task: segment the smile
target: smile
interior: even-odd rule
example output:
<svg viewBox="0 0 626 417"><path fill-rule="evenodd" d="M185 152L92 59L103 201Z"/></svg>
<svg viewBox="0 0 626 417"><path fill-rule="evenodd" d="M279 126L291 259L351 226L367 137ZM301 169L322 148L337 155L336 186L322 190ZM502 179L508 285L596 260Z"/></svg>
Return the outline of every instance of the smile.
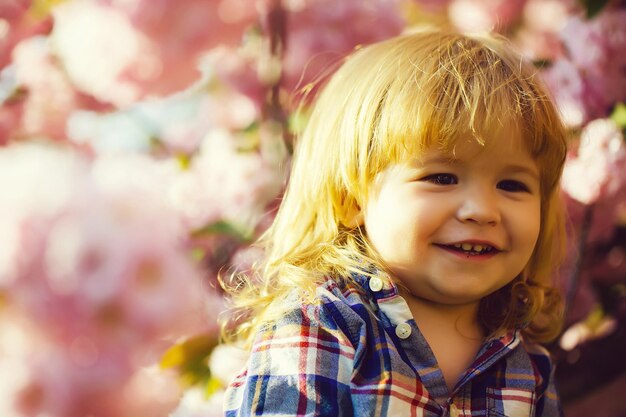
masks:
<svg viewBox="0 0 626 417"><path fill-rule="evenodd" d="M462 251L469 254L482 254L490 252L494 250L493 246L483 245L475 245L468 243L458 243L450 246L453 248Z"/></svg>
<svg viewBox="0 0 626 417"><path fill-rule="evenodd" d="M448 250L469 256L476 256L490 254L496 254L499 250L493 246L486 244L477 244L466 242L462 243L446 244L437 244L437 246L441 247Z"/></svg>

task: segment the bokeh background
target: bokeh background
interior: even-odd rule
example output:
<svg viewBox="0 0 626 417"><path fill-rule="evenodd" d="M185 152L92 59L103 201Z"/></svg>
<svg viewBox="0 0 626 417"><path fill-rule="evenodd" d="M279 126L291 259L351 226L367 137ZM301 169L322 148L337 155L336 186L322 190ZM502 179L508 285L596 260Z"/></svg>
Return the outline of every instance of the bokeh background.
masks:
<svg viewBox="0 0 626 417"><path fill-rule="evenodd" d="M317 82L330 74L343 56L361 45L387 38L419 25L438 25L465 32L496 31L508 37L532 61L552 92L570 132L570 150L562 187L569 214L570 250L558 279L567 303L567 317L562 336L549 347L558 366L556 377L567 416L626 417L626 106L626 1L576 0L0 0L0 417L207 417L220 415L223 387L242 364L246 353L218 345L217 317L226 306L216 281L218 272L245 270L260 254L249 246L271 221L288 174L294 130L306 123L307 105Z"/></svg>

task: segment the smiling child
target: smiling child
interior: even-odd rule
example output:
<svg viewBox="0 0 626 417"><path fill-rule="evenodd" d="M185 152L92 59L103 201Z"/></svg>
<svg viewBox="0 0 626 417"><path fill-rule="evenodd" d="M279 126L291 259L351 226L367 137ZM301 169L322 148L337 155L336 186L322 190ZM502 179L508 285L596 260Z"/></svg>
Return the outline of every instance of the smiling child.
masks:
<svg viewBox="0 0 626 417"><path fill-rule="evenodd" d="M224 328L228 340L242 342L251 350L248 364L226 391L225 416L279 415L284 416L556 416L561 414L549 354L539 344L556 336L560 327L561 303L552 281L563 243L558 184L566 153L565 134L559 117L530 64L523 61L504 40L490 36L468 36L436 31L424 31L395 38L356 50L337 71L319 95L306 128L297 141L290 183L273 225L259 242L267 256L248 276L237 275L231 285L233 308Z"/></svg>

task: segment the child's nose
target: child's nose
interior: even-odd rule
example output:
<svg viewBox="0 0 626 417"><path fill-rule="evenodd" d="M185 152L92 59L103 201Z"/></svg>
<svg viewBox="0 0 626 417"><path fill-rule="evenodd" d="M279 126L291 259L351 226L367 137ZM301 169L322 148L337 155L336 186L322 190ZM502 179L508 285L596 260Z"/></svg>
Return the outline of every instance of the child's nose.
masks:
<svg viewBox="0 0 626 417"><path fill-rule="evenodd" d="M460 221L465 222L471 222L483 225L494 225L500 222L501 218L501 213L498 205L496 196L491 192L487 190L479 190L475 188L466 192L462 199L457 214Z"/></svg>

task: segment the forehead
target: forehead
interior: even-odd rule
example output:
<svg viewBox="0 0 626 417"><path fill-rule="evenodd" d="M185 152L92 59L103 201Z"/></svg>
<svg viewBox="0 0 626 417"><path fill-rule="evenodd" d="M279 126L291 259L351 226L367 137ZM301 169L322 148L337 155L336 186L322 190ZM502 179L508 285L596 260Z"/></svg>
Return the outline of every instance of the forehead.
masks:
<svg viewBox="0 0 626 417"><path fill-rule="evenodd" d="M422 165L437 164L462 166L475 163L486 171L490 169L525 172L538 178L540 170L536 160L529 151L528 147L519 135L509 137L491 138L485 142L481 143L474 139L458 140L452 144L450 150L435 146L431 146L413 158L413 164Z"/></svg>
<svg viewBox="0 0 626 417"><path fill-rule="evenodd" d="M493 156L503 155L524 157L534 159L533 151L528 139L521 133L514 129L485 132L479 136L476 136L469 132L438 141L431 141L406 147L408 152L409 148L412 152L407 156L420 158L423 155L435 152L450 160L467 160L485 154Z"/></svg>
<svg viewBox="0 0 626 417"><path fill-rule="evenodd" d="M382 109L380 131L394 152L389 156L405 158L406 154L413 155L419 154L427 149L436 148L451 154L458 150L460 143L475 142L486 148L496 145L524 148L533 155L537 154L543 140L538 138L545 137L543 125L532 112L519 107L520 98L502 91L484 98L475 97L476 102L466 105L459 105L460 99L453 100L449 97L435 104L418 97L418 93L401 95L394 98L394 108Z"/></svg>
<svg viewBox="0 0 626 417"><path fill-rule="evenodd" d="M532 158L536 156L531 141L522 129L518 129L519 120L510 117L507 122L493 126L482 124L473 130L469 128L461 129L457 132L449 132L445 134L414 138L407 136L400 139L403 151L400 159L413 158L418 158L422 155L435 151L451 160L468 159L483 153L488 153L493 155L516 154Z"/></svg>
<svg viewBox="0 0 626 417"><path fill-rule="evenodd" d="M512 125L511 129L502 129L495 131L485 132L478 137L468 132L453 138L449 142L440 144L431 144L426 150L436 150L441 153L454 160L467 160L485 154L495 157L500 156L517 156L527 158L532 158L528 141Z"/></svg>

